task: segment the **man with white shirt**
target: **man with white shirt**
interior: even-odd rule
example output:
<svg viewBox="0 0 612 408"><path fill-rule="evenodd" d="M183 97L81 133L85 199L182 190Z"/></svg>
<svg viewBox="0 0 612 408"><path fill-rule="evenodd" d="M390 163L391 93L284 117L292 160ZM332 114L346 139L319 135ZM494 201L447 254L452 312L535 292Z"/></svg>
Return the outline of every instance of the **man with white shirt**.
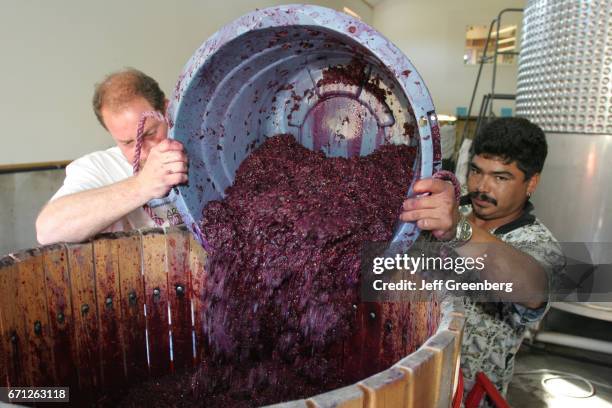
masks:
<svg viewBox="0 0 612 408"><path fill-rule="evenodd" d="M149 202L165 197L173 187L187 181L188 161L181 142L167 138L168 127L166 123L157 119L150 118L145 121L140 158L140 171L134 175L133 164L136 153L136 138L138 123L143 113L153 111L165 114L168 102L158 84L154 79L135 69L127 69L109 75L96 87L93 100L94 111L101 125L108 131L117 145L109 149L88 154L70 163L66 169L66 177L62 186L41 211L36 221L37 239L42 244L83 241L98 233L177 224L182 222L176 209L169 200Z"/></svg>

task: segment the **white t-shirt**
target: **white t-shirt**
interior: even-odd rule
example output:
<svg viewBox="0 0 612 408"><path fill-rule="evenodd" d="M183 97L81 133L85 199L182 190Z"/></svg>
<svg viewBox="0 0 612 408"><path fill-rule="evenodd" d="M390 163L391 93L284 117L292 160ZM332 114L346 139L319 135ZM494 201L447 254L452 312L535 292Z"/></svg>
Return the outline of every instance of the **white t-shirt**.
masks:
<svg viewBox="0 0 612 408"><path fill-rule="evenodd" d="M113 184L123 180L133 175L132 166L121 152L119 148L115 146L106 150L90 153L70 163L66 168L66 177L62 186L51 199L52 201L60 197ZM143 207L139 207L122 218L108 228L103 232L112 232L152 227L157 225ZM167 200L159 205L152 208L154 212L164 223L160 226L174 225L183 223L174 205Z"/></svg>

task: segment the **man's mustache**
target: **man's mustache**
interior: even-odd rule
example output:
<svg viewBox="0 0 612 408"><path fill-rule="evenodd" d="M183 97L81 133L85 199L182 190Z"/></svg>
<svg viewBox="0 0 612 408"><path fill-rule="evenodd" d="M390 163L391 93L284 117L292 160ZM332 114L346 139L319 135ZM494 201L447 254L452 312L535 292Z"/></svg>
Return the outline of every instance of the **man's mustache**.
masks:
<svg viewBox="0 0 612 408"><path fill-rule="evenodd" d="M473 191L475 192L471 192L467 195L469 195L470 199L477 199L481 201L485 201L497 206L497 200L485 194L478 191Z"/></svg>

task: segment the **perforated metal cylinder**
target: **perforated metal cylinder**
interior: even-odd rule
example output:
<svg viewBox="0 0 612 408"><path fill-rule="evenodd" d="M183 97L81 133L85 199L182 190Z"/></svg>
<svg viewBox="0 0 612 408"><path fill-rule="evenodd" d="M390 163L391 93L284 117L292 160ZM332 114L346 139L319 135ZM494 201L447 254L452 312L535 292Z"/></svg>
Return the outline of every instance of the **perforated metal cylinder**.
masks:
<svg viewBox="0 0 612 408"><path fill-rule="evenodd" d="M612 134L612 21L612 0L529 0L524 14L523 37L519 60L516 107L516 115L528 118L538 124L546 131L597 134Z"/></svg>

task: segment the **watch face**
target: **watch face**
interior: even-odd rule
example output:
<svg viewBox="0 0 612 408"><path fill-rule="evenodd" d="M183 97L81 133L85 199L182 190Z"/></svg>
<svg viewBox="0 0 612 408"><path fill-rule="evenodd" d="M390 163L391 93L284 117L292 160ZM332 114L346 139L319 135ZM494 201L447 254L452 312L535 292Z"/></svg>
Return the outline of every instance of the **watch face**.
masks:
<svg viewBox="0 0 612 408"><path fill-rule="evenodd" d="M470 239L471 237L472 230L471 226L468 221L464 218L462 218L459 223L458 230L458 234L457 239L461 241L466 241Z"/></svg>
<svg viewBox="0 0 612 408"><path fill-rule="evenodd" d="M466 220L464 220L463 237L461 238L466 241L470 239L472 234L472 228L468 221Z"/></svg>

